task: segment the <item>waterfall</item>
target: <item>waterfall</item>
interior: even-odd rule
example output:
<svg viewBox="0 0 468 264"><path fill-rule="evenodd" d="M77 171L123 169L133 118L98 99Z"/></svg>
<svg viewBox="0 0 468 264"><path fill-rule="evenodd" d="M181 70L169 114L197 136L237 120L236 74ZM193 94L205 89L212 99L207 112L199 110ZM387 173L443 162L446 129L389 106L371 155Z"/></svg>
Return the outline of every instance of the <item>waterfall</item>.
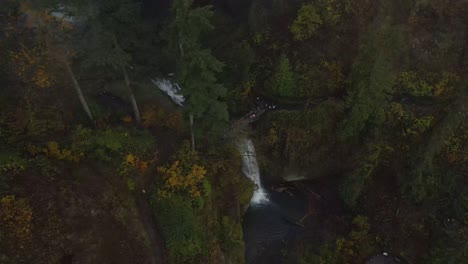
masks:
<svg viewBox="0 0 468 264"><path fill-rule="evenodd" d="M252 140L248 139L242 139L238 144L239 150L242 156L243 164L242 168L245 175L254 182L256 186L255 190L251 199L251 205L255 205L269 202L266 191L263 188L261 183L260 174L256 158L255 149Z"/></svg>
<svg viewBox="0 0 468 264"><path fill-rule="evenodd" d="M157 79L155 80L151 79L151 80L158 88L169 96L173 102L182 107L185 100L185 98L181 95L178 93L182 90L178 84L174 83L167 79Z"/></svg>

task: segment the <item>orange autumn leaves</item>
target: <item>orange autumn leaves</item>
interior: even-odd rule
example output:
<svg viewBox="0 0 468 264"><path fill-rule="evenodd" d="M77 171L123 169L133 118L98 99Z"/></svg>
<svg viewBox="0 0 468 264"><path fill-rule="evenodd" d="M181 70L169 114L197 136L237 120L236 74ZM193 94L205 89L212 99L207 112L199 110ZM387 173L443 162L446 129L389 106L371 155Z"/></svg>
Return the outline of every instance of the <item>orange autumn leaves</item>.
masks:
<svg viewBox="0 0 468 264"><path fill-rule="evenodd" d="M146 161L142 159L136 155L129 153L124 158L120 165L119 171L119 175L123 177L127 180L127 185L130 191L134 191L136 187L136 183L140 177L147 172L150 165L156 161L156 156L151 160L146 160Z"/></svg>
<svg viewBox="0 0 468 264"><path fill-rule="evenodd" d="M201 189L202 183L205 178L207 172L205 168L197 164L192 165L185 173L184 170L181 166L179 161L175 161L172 165L165 167L158 167L158 172L162 174L164 179L164 185L161 191L163 195L168 195L168 191L170 193L178 192L187 193L193 198L201 197Z"/></svg>
<svg viewBox="0 0 468 264"><path fill-rule="evenodd" d="M153 161L146 161L140 160L137 156L132 154L128 154L125 158L125 160L126 164L135 168L141 173L145 173L149 166L149 164Z"/></svg>

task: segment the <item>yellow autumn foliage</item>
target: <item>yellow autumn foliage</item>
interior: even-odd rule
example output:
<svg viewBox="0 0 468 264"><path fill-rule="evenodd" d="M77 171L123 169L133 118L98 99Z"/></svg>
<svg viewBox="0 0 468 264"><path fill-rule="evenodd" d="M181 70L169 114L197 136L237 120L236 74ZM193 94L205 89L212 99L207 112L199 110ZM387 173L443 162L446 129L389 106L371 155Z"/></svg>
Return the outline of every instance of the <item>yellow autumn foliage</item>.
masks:
<svg viewBox="0 0 468 264"><path fill-rule="evenodd" d="M130 165L134 165L135 163L136 158L135 157L133 154L128 154L126 157L126 162Z"/></svg>
<svg viewBox="0 0 468 264"><path fill-rule="evenodd" d="M125 123L131 123L133 120L133 118L129 115L125 115L121 120Z"/></svg>
<svg viewBox="0 0 468 264"><path fill-rule="evenodd" d="M279 137L278 135L277 128L276 127L272 127L268 132L268 133L264 140L266 145L270 147L274 147L279 141Z"/></svg>
<svg viewBox="0 0 468 264"><path fill-rule="evenodd" d="M251 96L253 87L255 87L255 80L249 80L243 84L241 96L242 99L245 100Z"/></svg>
<svg viewBox="0 0 468 264"><path fill-rule="evenodd" d="M41 60L42 57L40 52L37 48L27 49L24 45L20 45L20 47L18 51L10 53L10 60L13 68L12 69L14 75L19 79L24 82L30 83L40 88L45 88L49 87L53 85L54 81L47 71L45 66Z"/></svg>
<svg viewBox="0 0 468 264"><path fill-rule="evenodd" d="M154 161L154 160L145 161L140 159L139 157L131 153L125 156L124 167L137 169L140 173L145 173L148 168ZM128 170L124 169L122 170L125 172Z"/></svg>
<svg viewBox="0 0 468 264"><path fill-rule="evenodd" d="M434 96L435 96L439 97L444 95L449 94L454 91L454 83L458 82L460 78L459 76L453 73L448 72L444 72L441 77L439 81L434 87Z"/></svg>
<svg viewBox="0 0 468 264"><path fill-rule="evenodd" d="M449 163L454 164L467 164L468 162L468 151L465 146L466 146L466 142L468 142L468 132L464 132L463 134L457 135L452 136L445 141L445 144L444 153L446 156Z"/></svg>
<svg viewBox="0 0 468 264"><path fill-rule="evenodd" d="M185 173L184 174L179 161L175 161L171 166L167 167L158 167L158 172L164 175L165 182L164 189L170 192L185 192L189 194L192 198L201 197L201 185L207 173L206 169L202 166L196 164L191 167L189 173Z"/></svg>
<svg viewBox="0 0 468 264"><path fill-rule="evenodd" d="M32 82L37 86L41 88L46 88L51 86L52 84L52 80L50 76L48 74L45 69L45 66L41 65L39 65L37 69L33 74L32 78Z"/></svg>
<svg viewBox="0 0 468 264"><path fill-rule="evenodd" d="M84 154L85 153L78 153L65 148L61 149L58 143L54 141L49 141L47 144L47 148L42 151L48 156L54 158L58 160L64 160L78 162Z"/></svg>
<svg viewBox="0 0 468 264"><path fill-rule="evenodd" d="M14 243L18 243L19 246L22 247L31 239L32 219L32 210L26 200L22 199L16 199L16 197L12 195L1 197L0 202L0 230L2 230L2 235L10 239L14 239Z"/></svg>

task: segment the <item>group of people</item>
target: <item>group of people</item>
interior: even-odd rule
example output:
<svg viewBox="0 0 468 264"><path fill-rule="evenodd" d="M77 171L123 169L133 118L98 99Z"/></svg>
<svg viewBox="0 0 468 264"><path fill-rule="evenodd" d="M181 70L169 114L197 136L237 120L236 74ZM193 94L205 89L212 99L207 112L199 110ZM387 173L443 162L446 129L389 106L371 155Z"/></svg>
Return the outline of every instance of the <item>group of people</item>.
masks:
<svg viewBox="0 0 468 264"><path fill-rule="evenodd" d="M256 100L255 105L256 103L256 108L250 112L248 116L249 116L250 121L252 122L257 120L259 116L268 110L271 110L276 109L277 106L276 105L272 103L268 103L268 102L264 100L259 97L257 97Z"/></svg>

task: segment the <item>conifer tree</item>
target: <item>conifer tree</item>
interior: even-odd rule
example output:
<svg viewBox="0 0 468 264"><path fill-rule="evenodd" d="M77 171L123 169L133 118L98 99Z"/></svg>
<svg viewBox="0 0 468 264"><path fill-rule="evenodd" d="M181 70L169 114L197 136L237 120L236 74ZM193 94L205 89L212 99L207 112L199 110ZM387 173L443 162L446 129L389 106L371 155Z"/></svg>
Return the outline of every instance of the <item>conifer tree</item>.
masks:
<svg viewBox="0 0 468 264"><path fill-rule="evenodd" d="M134 113L135 120L140 124L140 115L138 106L131 85L130 76L127 69L132 58L131 53L132 43L125 41L129 36L136 37L133 33L138 26L139 6L133 2L128 0L102 0L100 4L95 6L96 11L94 16L90 16L88 22L91 29L88 34L91 45L87 45L84 54L85 58L85 66L95 66L110 67L114 70L122 74L128 94Z"/></svg>
<svg viewBox="0 0 468 264"><path fill-rule="evenodd" d="M216 75L222 71L223 64L214 57L209 49L204 48L202 44L202 34L214 29L209 19L214 15L209 6L196 8L192 8L193 0L175 0L172 9L172 19L168 27L165 37L168 43L169 50L174 54L177 67L177 81L182 87L184 96L187 98L186 110L189 114L192 126L194 119L199 125L199 131L221 133L223 126L228 119L227 104L222 100L226 94L226 88L217 82ZM194 132L192 127L192 148L194 148Z"/></svg>

